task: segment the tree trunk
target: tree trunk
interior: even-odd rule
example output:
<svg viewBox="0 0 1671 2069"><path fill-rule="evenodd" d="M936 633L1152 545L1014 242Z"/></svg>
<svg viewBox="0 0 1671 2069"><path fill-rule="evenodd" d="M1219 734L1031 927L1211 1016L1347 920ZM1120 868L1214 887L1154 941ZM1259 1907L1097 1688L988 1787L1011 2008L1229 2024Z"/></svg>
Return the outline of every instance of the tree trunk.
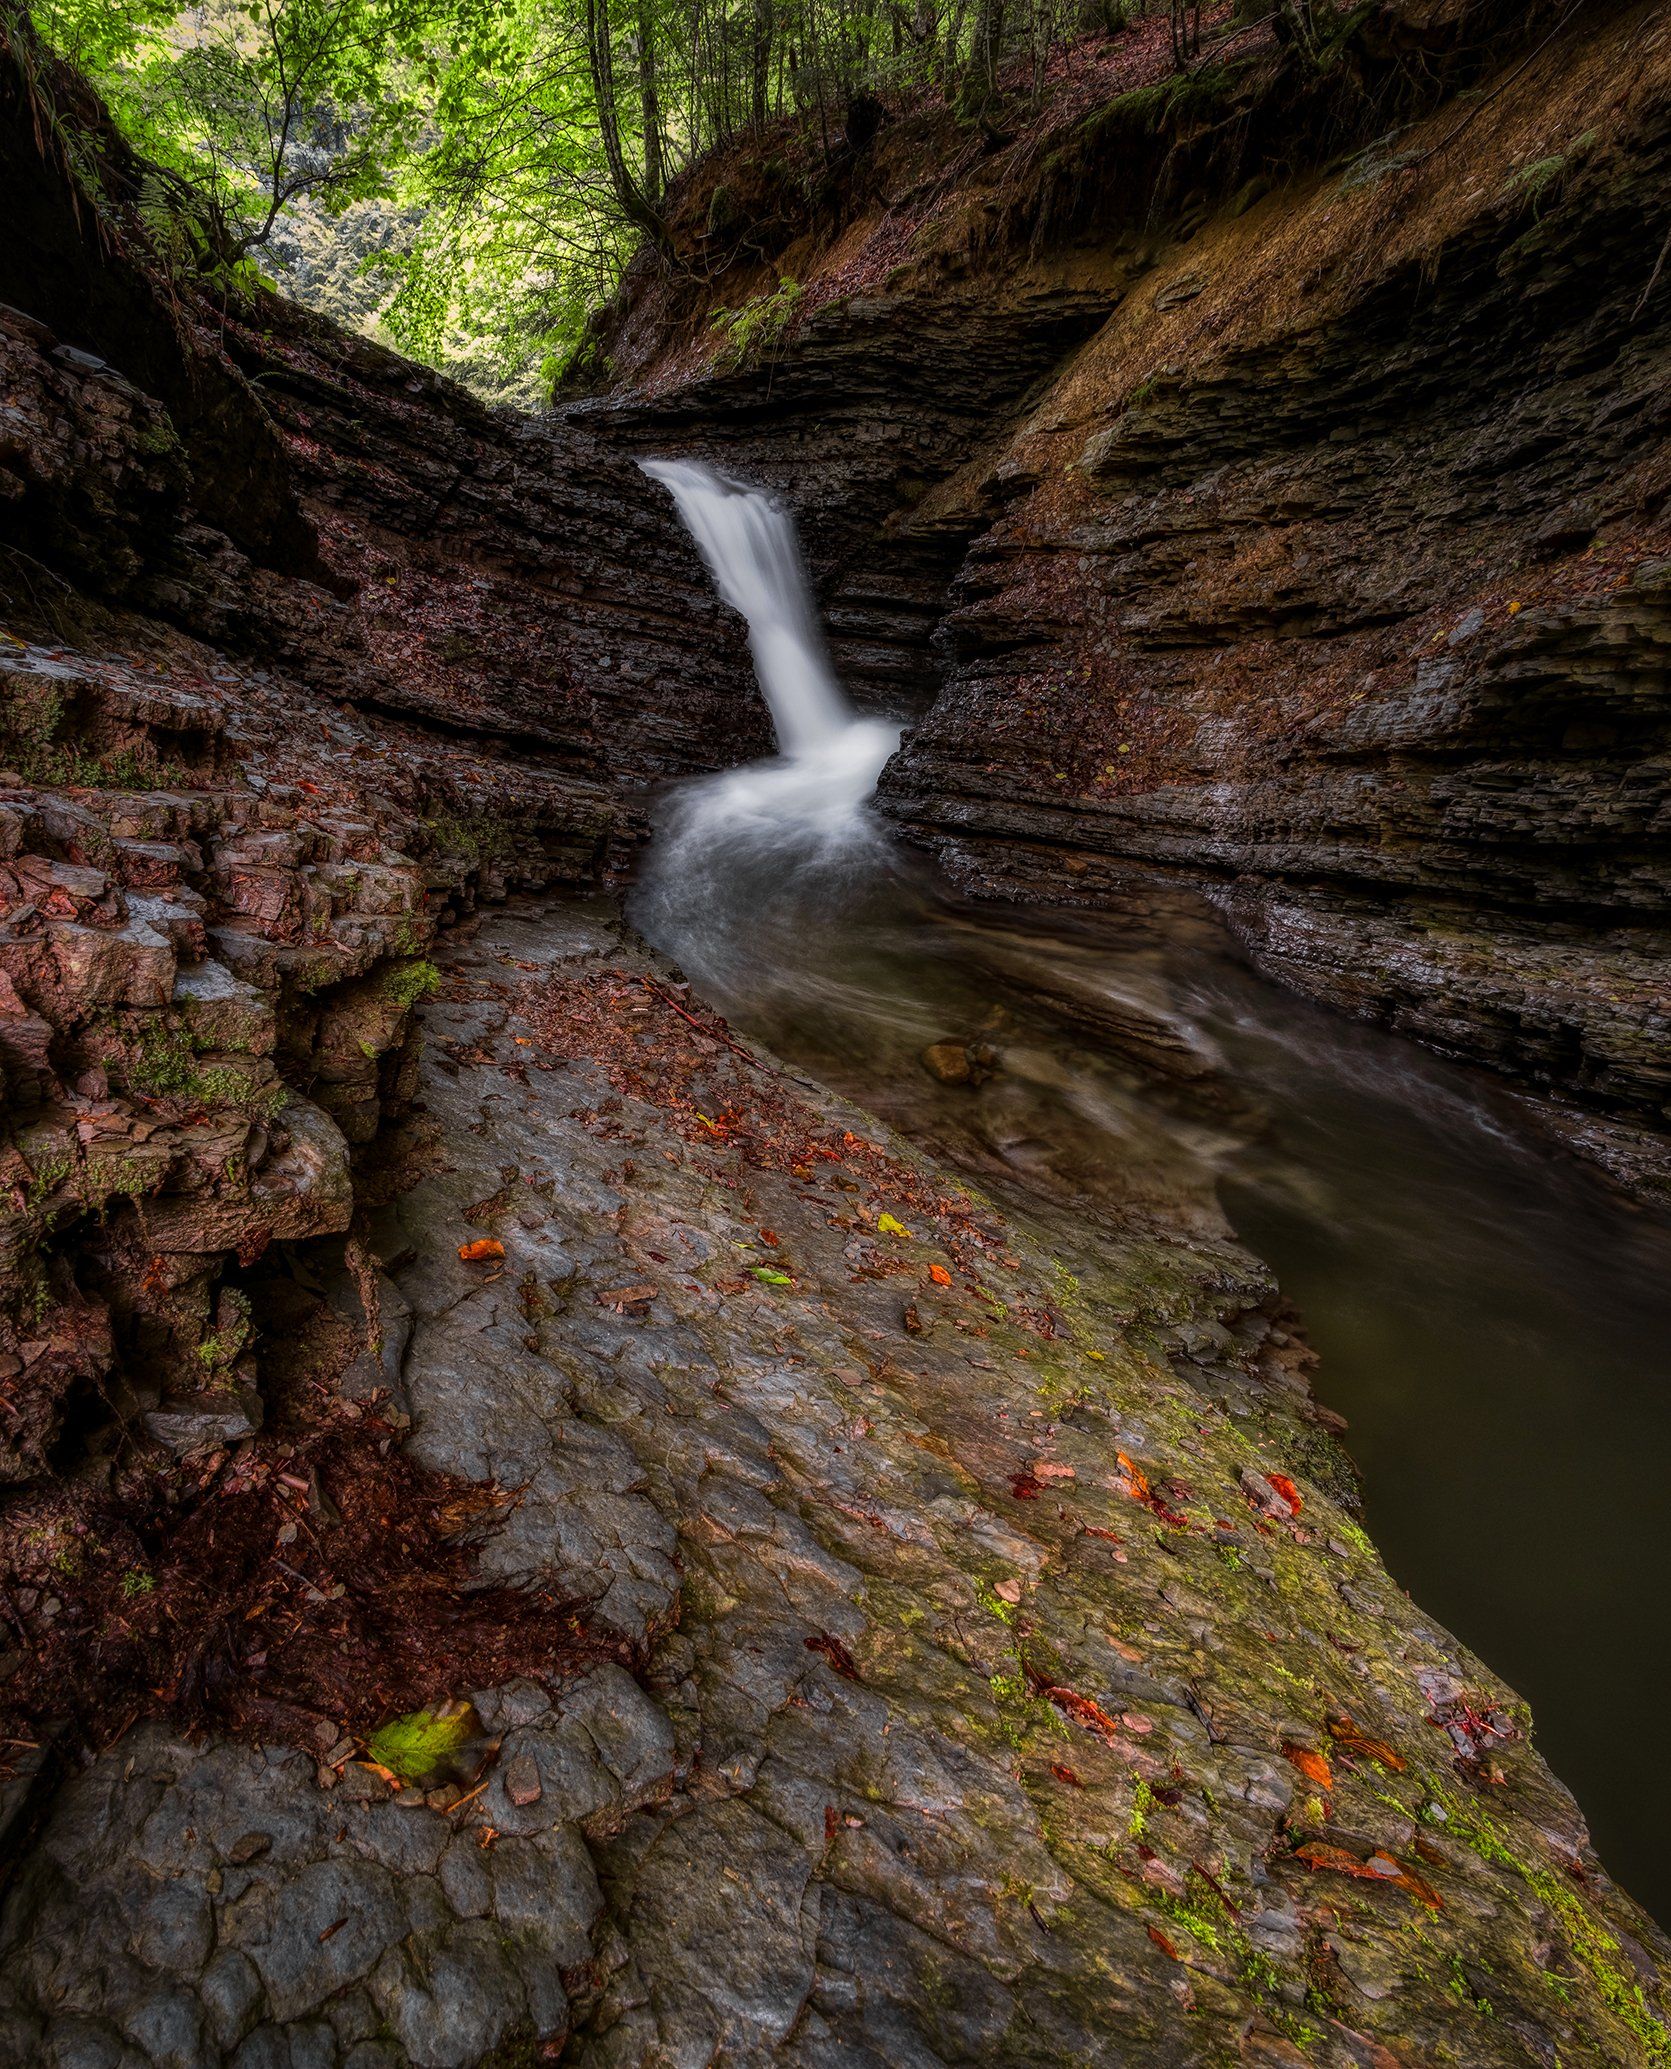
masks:
<svg viewBox="0 0 1671 2069"><path fill-rule="evenodd" d="M750 119L755 131L764 128L768 114L768 87L775 27L774 0L755 0L751 57L751 96Z"/></svg>
<svg viewBox="0 0 1671 2069"><path fill-rule="evenodd" d="M966 113L980 113L989 108L998 97L998 79L1004 34L1005 0L978 0L968 66L965 74L962 98Z"/></svg>
<svg viewBox="0 0 1671 2069"><path fill-rule="evenodd" d="M607 0L586 0L586 22L589 62L601 139L616 200L626 217L665 251L668 247L667 231L659 211L646 197L626 161L620 134L618 102L613 69L613 52Z"/></svg>
<svg viewBox="0 0 1671 2069"><path fill-rule="evenodd" d="M637 19L637 54L644 165L643 189L645 197L652 206L658 206L666 184L665 161L661 122L657 57L653 16L647 0L640 0Z"/></svg>

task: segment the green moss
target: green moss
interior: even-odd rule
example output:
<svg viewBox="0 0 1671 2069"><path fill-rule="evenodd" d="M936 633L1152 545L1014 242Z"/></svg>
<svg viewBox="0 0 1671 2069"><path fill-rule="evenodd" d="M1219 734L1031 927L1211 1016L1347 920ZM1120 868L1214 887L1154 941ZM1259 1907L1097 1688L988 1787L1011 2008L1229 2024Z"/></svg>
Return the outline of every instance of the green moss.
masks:
<svg viewBox="0 0 1671 2069"><path fill-rule="evenodd" d="M25 1202L25 1213L33 1214L39 1210L69 1175L72 1168L72 1161L67 1152L57 1152L44 1157L32 1167Z"/></svg>
<svg viewBox="0 0 1671 2069"><path fill-rule="evenodd" d="M199 1341L196 1355L205 1368L213 1373L229 1367L245 1347L252 1333L251 1310L249 1299L237 1288L226 1288L220 1294L216 1314L216 1328Z"/></svg>
<svg viewBox="0 0 1671 2069"><path fill-rule="evenodd" d="M101 755L13 729L3 743L5 756L27 781L45 786L78 787L140 791L186 780L186 772L166 764L151 750L128 748Z"/></svg>
<svg viewBox="0 0 1671 2069"><path fill-rule="evenodd" d="M982 1581L976 1581L975 1588L977 1599L986 1611L1007 1626L1015 1622L1017 1612L1016 1608L1003 1600L992 1588Z"/></svg>
<svg viewBox="0 0 1671 2069"><path fill-rule="evenodd" d="M473 863L506 859L514 845L508 830L497 821L469 822L454 812L444 809L427 816L423 822L437 851Z"/></svg>
<svg viewBox="0 0 1671 2069"><path fill-rule="evenodd" d="M186 1031L152 1022L140 1034L137 1056L131 1052L120 1069L128 1092L212 1109L232 1107L263 1121L271 1119L288 1096L280 1084L257 1085L246 1072L230 1065L201 1063Z"/></svg>
<svg viewBox="0 0 1671 2069"><path fill-rule="evenodd" d="M385 996L403 1009L409 1009L431 996L440 988L441 975L430 961L419 959L390 972L384 977L382 986Z"/></svg>
<svg viewBox="0 0 1671 2069"><path fill-rule="evenodd" d="M1481 1858L1514 1870L1558 1921L1574 1955L1588 1973L1606 2006L1634 2037L1648 2062L1671 2066L1671 2032L1649 2008L1634 1969L1616 1937L1562 1878L1550 1869L1523 1861L1508 1845L1499 1826L1483 1808L1459 1798L1444 1797L1447 1829L1470 1846Z"/></svg>

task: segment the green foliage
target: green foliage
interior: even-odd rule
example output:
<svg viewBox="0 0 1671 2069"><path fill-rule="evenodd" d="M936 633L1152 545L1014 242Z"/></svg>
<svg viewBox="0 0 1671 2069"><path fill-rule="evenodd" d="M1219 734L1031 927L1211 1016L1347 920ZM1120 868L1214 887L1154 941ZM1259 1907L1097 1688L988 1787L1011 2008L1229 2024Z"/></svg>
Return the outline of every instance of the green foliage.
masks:
<svg viewBox="0 0 1671 2069"><path fill-rule="evenodd" d="M785 276L774 291L763 291L735 310L719 310L712 319L712 327L720 331L725 339L724 360L735 369L763 358L779 345L804 291L799 283Z"/></svg>
<svg viewBox="0 0 1671 2069"><path fill-rule="evenodd" d="M536 403L562 378L599 363L588 325L644 242L668 249L663 199L682 172L715 147L786 117L793 129L772 161L802 206L822 191L830 164L869 143L890 89L962 103L973 78L980 107L1019 93L1039 96L1062 45L1096 15L1079 0L1037 0L1029 10L928 0L908 11L890 0L639 0L39 0L32 14L42 36L95 81L120 127L151 165L136 204L158 257L232 295L270 282L331 316L452 373L492 400ZM719 320L725 351L739 365L779 343L801 289L787 281ZM763 202L743 178L715 184L705 225L711 245L736 245L759 225ZM1133 0L1100 0L1108 27L1126 20Z"/></svg>

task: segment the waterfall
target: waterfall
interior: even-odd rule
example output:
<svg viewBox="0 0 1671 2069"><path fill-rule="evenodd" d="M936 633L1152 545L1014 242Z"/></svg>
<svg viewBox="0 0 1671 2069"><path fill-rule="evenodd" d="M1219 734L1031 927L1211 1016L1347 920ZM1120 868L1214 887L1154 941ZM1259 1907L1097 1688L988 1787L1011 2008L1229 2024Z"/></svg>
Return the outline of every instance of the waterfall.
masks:
<svg viewBox="0 0 1671 2069"><path fill-rule="evenodd" d="M901 732L898 723L855 714L827 661L793 520L763 493L734 483L691 461L641 462L645 472L667 488L722 597L745 618L757 679L773 720L780 756L682 786L661 811L633 912L646 935L721 990L764 962L767 928L812 930L858 871L873 870L886 848L865 807Z"/></svg>
<svg viewBox="0 0 1671 2069"><path fill-rule="evenodd" d="M761 493L735 485L705 467L686 461L641 462L644 471L668 489L722 597L745 618L757 676L774 724L781 752L800 757L828 746L854 719L826 661L792 518Z"/></svg>

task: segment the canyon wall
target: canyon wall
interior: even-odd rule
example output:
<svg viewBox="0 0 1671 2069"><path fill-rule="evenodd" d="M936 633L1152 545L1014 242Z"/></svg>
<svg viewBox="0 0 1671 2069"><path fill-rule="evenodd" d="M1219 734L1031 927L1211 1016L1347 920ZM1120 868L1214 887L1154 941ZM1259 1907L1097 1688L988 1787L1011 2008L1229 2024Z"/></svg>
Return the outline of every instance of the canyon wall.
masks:
<svg viewBox="0 0 1671 2069"><path fill-rule="evenodd" d="M1379 1019L1538 1094L1551 1125L1630 1185L1661 1194L1670 1182L1665 904L1670 593L1671 33L1658 7L1491 24L1461 9L1405 24L1439 89L1390 104L1391 15L1372 11L1342 47L1330 148L1297 144L1291 65L1244 39L1190 82L1147 81L1087 111L1067 100L985 157L930 172L935 140L886 133L841 225L788 247L761 276L801 268L807 312L754 371L704 370L665 342L677 301L645 281L618 335L635 439L644 422L777 486L803 514L844 666L917 720L883 782L884 809L966 888L1084 907L1111 903L1135 870L1203 887L1269 971L1332 1004ZM923 458L924 394L941 407Z"/></svg>

